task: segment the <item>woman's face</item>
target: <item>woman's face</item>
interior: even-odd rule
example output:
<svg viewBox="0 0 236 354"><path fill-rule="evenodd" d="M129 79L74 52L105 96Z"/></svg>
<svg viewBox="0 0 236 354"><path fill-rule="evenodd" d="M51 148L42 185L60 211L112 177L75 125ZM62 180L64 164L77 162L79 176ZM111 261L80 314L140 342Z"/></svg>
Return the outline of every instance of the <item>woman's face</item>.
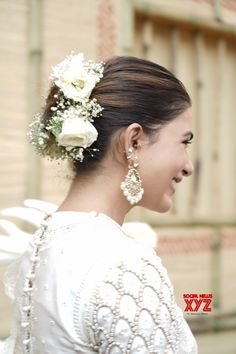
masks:
<svg viewBox="0 0 236 354"><path fill-rule="evenodd" d="M152 144L143 144L138 155L139 161L139 165L138 169L141 177L144 190L144 195L139 204L144 207L157 212L163 213L169 210L172 204L172 199L174 192L175 194L176 183L180 182L184 176L190 176L193 172L193 166L188 153L187 146L192 137L191 129L192 117L191 109L187 110L181 114L167 125L162 127L157 134L156 142Z"/></svg>

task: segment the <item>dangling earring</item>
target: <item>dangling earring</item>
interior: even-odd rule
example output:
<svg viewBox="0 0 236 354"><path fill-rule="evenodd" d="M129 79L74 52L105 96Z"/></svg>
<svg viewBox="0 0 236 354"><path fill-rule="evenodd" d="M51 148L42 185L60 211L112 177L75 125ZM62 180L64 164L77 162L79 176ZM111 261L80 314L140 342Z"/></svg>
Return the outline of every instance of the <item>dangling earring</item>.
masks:
<svg viewBox="0 0 236 354"><path fill-rule="evenodd" d="M125 178L126 179L122 182L120 186L123 193L126 198L130 203L132 205L139 202L141 200L144 193L144 189L142 187L142 182L139 174L137 168L139 166L138 157L136 156L135 155L132 159L132 150L131 148L128 150L129 154L126 159L131 159L131 160L128 166L128 173Z"/></svg>

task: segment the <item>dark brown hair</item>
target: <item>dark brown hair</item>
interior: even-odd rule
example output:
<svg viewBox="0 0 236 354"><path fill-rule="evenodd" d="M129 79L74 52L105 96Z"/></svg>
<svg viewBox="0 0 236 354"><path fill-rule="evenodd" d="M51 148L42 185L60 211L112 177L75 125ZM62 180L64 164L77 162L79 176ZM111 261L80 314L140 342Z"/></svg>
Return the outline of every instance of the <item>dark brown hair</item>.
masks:
<svg viewBox="0 0 236 354"><path fill-rule="evenodd" d="M99 166L100 162L106 154L109 148L114 133L124 127L126 127L133 123L137 123L141 125L144 132L150 136L157 131L158 126L167 124L191 106L191 100L183 84L169 71L165 68L155 63L134 57L119 56L108 60L105 64L103 77L96 85L91 94L90 98L96 98L99 104L103 107L102 116L95 119L93 123L98 132L98 138L89 148L99 149L91 157L91 152L84 150L84 158L83 162L75 161L73 163L74 169L77 174L85 174L96 170ZM55 103L54 95L58 92L58 88L54 84L49 94L43 116L44 121L50 118L51 111L50 109Z"/></svg>

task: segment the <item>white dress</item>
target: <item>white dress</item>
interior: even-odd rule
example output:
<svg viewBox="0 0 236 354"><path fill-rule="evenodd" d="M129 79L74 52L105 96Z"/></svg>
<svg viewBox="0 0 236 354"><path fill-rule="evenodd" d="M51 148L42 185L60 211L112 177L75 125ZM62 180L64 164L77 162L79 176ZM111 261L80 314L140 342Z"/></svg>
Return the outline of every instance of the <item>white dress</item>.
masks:
<svg viewBox="0 0 236 354"><path fill-rule="evenodd" d="M121 227L112 219L101 213L73 212L55 212L36 233L27 251L15 264L12 271L16 280L12 279L8 286L8 291L14 299L16 315L16 327L5 347L5 354L70 354L74 353L141 354L197 354L196 342L180 308L176 304L171 283L166 270L163 266L160 259L151 248L142 245L124 233Z"/></svg>

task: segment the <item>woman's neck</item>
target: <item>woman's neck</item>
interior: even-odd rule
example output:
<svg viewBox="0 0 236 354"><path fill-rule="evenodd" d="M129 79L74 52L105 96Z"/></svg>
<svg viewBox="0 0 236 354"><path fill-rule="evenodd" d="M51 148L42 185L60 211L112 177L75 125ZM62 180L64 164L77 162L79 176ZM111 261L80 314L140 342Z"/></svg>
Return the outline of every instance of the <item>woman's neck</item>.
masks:
<svg viewBox="0 0 236 354"><path fill-rule="evenodd" d="M121 178L118 176L96 175L85 179L77 177L73 181L67 196L61 205L59 206L58 211L83 211L87 212L94 211L106 214L107 215L121 225L123 224L125 216L131 207L123 195L120 189L120 184Z"/></svg>

